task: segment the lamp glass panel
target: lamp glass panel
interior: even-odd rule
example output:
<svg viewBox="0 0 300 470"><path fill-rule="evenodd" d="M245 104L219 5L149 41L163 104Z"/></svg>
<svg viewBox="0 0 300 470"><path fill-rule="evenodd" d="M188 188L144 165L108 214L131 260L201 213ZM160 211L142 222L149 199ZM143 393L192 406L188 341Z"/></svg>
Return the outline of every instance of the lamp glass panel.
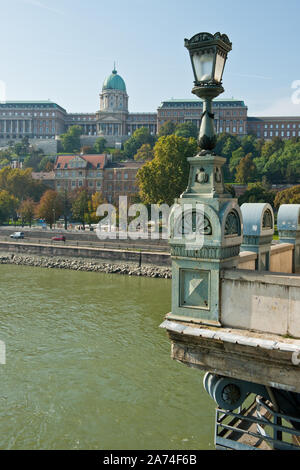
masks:
<svg viewBox="0 0 300 470"><path fill-rule="evenodd" d="M200 53L194 53L192 57L197 81L201 82L202 81L212 80L213 65L214 59L214 53L210 52L211 53L198 54Z"/></svg>
<svg viewBox="0 0 300 470"><path fill-rule="evenodd" d="M224 66L225 62L225 58L223 57L219 54L218 53L216 58L215 73L215 77L214 77L217 82L221 82Z"/></svg>

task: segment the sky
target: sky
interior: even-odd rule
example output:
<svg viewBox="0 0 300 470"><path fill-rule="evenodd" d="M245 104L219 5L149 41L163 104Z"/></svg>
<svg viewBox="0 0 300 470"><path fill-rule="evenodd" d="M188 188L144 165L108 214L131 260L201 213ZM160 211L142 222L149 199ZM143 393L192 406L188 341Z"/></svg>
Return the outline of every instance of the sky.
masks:
<svg viewBox="0 0 300 470"><path fill-rule="evenodd" d="M179 99L192 99L193 76L188 52L184 45L184 40L203 30L212 33L219 31L228 35L232 43L232 50L229 54L223 77L224 94L219 97L243 100L248 107L248 116L300 115L300 87L299 34L300 0L294 0L159 0L0 0L0 99L15 100L52 100L71 112L94 112L99 109L99 94L104 80L111 73L115 60L117 71L126 82L130 112L155 112L162 101L172 98Z"/></svg>

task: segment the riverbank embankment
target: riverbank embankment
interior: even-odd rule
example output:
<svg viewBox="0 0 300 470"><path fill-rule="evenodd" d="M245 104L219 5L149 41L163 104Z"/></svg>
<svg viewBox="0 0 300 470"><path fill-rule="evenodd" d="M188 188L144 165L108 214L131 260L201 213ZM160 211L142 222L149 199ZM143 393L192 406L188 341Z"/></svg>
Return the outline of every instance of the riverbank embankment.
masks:
<svg viewBox="0 0 300 470"><path fill-rule="evenodd" d="M123 274L133 276L145 276L149 277L171 279L171 268L151 265L139 266L133 263L106 263L96 259L70 258L51 256L43 256L20 254L14 254L3 252L0 255L0 264L22 265L36 267L51 269L66 269L80 271Z"/></svg>

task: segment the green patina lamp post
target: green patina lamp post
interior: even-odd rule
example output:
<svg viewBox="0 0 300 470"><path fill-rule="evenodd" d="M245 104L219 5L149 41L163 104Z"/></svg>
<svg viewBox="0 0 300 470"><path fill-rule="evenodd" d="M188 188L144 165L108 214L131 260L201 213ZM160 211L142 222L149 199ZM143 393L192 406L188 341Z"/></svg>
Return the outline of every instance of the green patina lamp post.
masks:
<svg viewBox="0 0 300 470"><path fill-rule="evenodd" d="M177 200L170 214L170 242L172 261L172 310L166 317L171 319L216 325L221 325L220 273L223 268L234 268L237 264L242 238L242 215L236 200L225 189L222 166L226 163L226 159L215 154L216 136L214 128L214 117L212 113L212 100L224 91L221 82L227 55L232 47L227 35L203 33L195 34L190 40L185 39L185 46L189 49L195 80L192 92L204 100L204 107L199 136L200 153L188 160L190 168L187 188Z"/></svg>
<svg viewBox="0 0 300 470"><path fill-rule="evenodd" d="M204 32L195 35L190 39L185 39L184 45L189 51L195 79L195 86L192 91L195 95L204 100L203 112L199 136L199 144L204 154L208 150L213 150L216 144L216 136L214 126L214 116L212 113L212 100L225 91L222 86L222 78L225 64L228 52L232 49L232 45L227 35L218 33L212 34Z"/></svg>

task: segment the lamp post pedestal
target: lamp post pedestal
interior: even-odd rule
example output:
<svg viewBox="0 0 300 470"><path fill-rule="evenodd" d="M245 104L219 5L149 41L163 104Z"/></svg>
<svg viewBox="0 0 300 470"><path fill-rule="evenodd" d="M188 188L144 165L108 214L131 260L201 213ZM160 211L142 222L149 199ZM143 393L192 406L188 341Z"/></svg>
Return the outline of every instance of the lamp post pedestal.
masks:
<svg viewBox="0 0 300 470"><path fill-rule="evenodd" d="M224 92L224 88L220 85L212 84L208 84L204 86L196 86L192 89L192 93L204 100L203 111L200 128L198 141L200 146L202 150L201 153L202 155L207 153L207 151L211 151L216 147L217 137L215 132L214 121L214 115L212 112L212 100L220 94Z"/></svg>

